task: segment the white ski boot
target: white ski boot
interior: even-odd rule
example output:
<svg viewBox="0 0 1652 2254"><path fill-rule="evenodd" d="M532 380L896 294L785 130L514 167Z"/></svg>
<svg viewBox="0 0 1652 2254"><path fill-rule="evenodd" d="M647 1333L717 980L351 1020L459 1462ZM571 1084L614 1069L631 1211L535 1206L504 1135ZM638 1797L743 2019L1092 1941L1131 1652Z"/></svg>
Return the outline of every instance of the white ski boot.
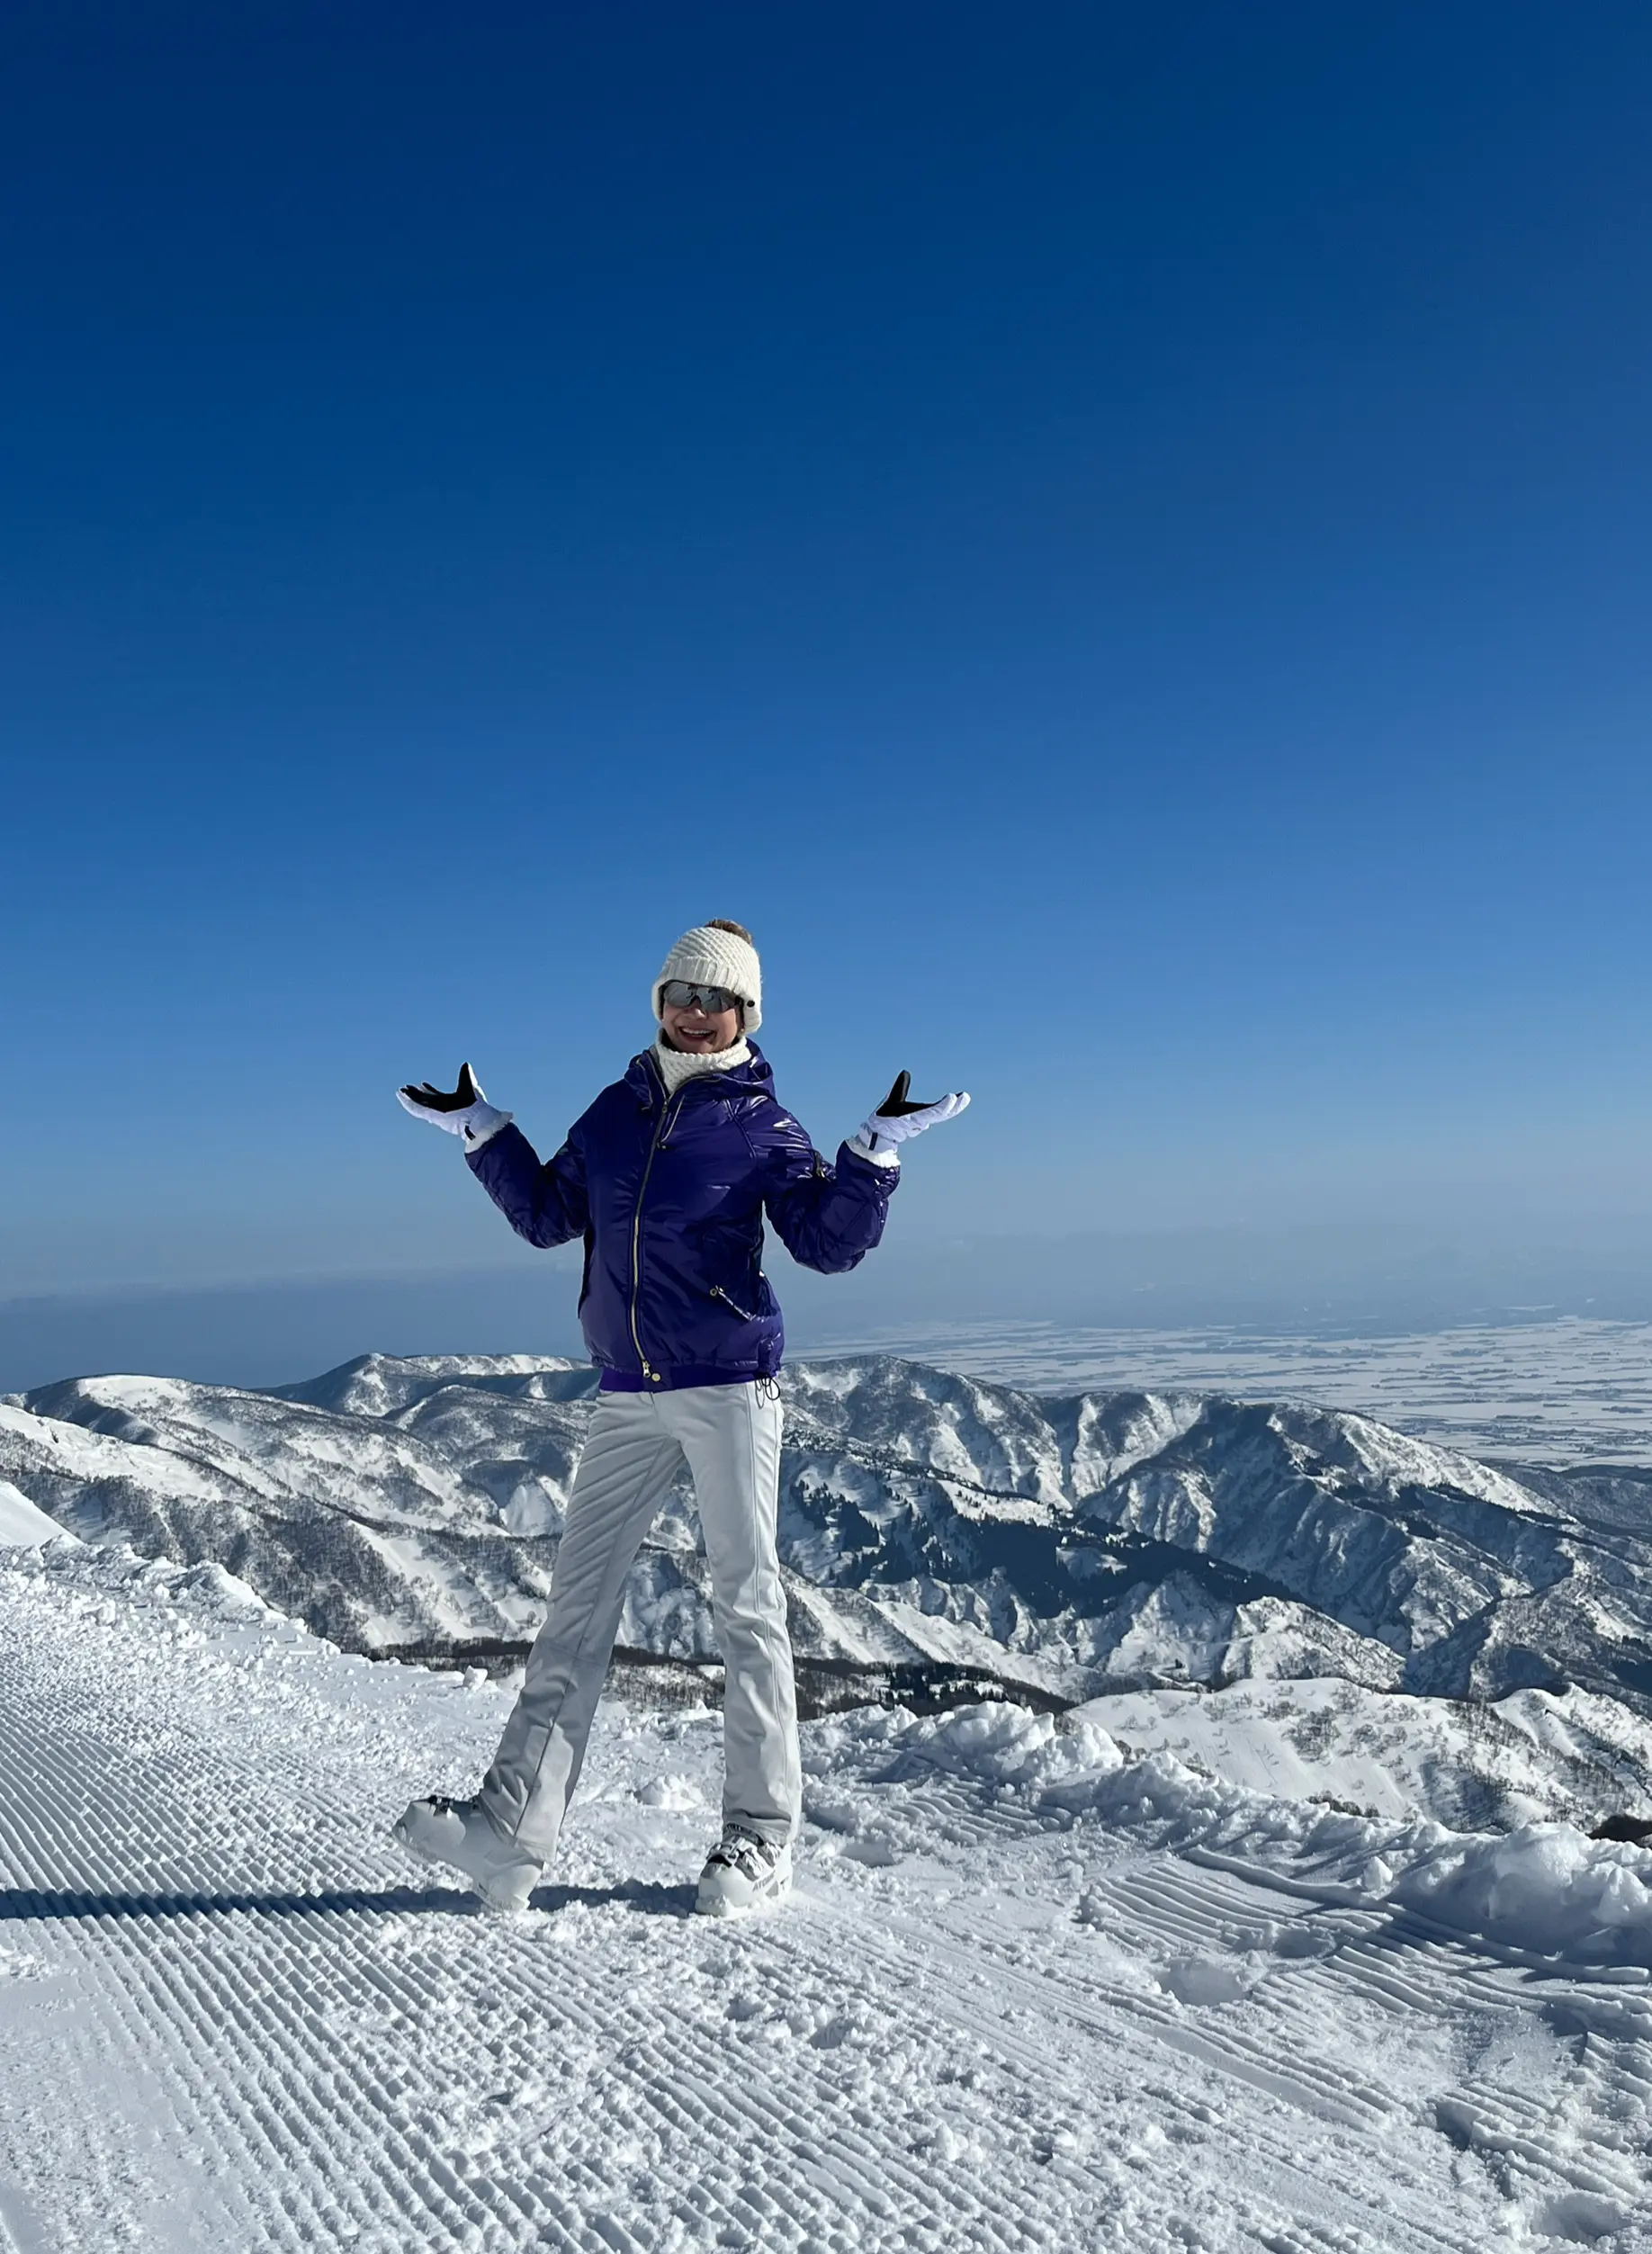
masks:
<svg viewBox="0 0 1652 2254"><path fill-rule="evenodd" d="M435 1796L413 1801L393 1827L393 1836L421 1861L443 1863L462 1873L488 1907L507 1913L526 1909L532 1890L543 1873L542 1861L497 1830L478 1801Z"/></svg>
<svg viewBox="0 0 1652 2254"><path fill-rule="evenodd" d="M778 1906L791 1891L792 1853L789 1845L769 1841L741 1825L730 1822L706 1861L699 1882L695 1909L699 1914L729 1918Z"/></svg>

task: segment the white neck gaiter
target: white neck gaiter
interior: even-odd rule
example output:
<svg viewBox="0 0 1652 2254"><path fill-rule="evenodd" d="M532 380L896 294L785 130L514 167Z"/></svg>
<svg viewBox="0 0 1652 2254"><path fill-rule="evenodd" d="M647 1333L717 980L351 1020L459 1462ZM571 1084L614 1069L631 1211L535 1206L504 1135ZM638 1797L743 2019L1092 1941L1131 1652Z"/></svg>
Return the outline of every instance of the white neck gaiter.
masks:
<svg viewBox="0 0 1652 2254"><path fill-rule="evenodd" d="M663 1032L656 1041L653 1055L662 1076L669 1097L688 1080L698 1075L730 1070L750 1061L750 1048L743 1034L726 1050L703 1054L683 1052L666 1046Z"/></svg>

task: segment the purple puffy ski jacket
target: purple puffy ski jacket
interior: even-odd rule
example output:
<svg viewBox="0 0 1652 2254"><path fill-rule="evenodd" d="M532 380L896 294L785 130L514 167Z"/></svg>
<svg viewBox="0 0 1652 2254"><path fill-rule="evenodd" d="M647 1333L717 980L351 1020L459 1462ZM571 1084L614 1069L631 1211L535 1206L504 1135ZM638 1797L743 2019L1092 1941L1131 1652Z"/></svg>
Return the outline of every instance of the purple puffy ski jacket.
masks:
<svg viewBox="0 0 1652 2254"><path fill-rule="evenodd" d="M770 1066L754 1046L749 1064L692 1077L668 1099L660 1074L648 1052L634 1058L624 1079L605 1089L546 1164L514 1125L505 1127L466 1160L516 1230L535 1246L552 1247L583 1235L586 1263L579 1309L586 1340L606 1389L641 1390L748 1380L777 1372L785 1346L781 1310L761 1270L764 1213L797 1262L824 1274L848 1271L879 1242L899 1170L876 1165L845 1144L833 1168L814 1149L800 1124L776 1101Z"/></svg>

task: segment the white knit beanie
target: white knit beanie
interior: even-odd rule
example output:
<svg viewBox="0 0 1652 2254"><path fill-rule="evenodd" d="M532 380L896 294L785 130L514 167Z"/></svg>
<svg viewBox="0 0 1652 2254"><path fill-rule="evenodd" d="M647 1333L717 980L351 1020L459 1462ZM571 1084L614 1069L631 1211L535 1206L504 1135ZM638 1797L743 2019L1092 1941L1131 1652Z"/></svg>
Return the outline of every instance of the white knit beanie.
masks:
<svg viewBox="0 0 1652 2254"><path fill-rule="evenodd" d="M752 1032L761 1024L761 965L755 947L736 931L707 924L687 930L673 946L652 987L652 1007L657 1020L662 1018L662 989L667 983L678 980L722 987L741 997L744 1002L744 1031Z"/></svg>

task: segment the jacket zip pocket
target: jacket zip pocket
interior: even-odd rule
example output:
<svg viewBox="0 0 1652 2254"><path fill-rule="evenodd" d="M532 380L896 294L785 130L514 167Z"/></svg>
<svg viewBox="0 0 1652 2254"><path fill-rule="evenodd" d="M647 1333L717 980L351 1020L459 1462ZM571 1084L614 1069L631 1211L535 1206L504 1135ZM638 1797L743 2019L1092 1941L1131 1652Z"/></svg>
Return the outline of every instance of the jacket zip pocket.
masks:
<svg viewBox="0 0 1652 2254"><path fill-rule="evenodd" d="M741 1320L750 1323L762 1319L741 1307L721 1286L715 1286L711 1289L710 1297L723 1301Z"/></svg>

